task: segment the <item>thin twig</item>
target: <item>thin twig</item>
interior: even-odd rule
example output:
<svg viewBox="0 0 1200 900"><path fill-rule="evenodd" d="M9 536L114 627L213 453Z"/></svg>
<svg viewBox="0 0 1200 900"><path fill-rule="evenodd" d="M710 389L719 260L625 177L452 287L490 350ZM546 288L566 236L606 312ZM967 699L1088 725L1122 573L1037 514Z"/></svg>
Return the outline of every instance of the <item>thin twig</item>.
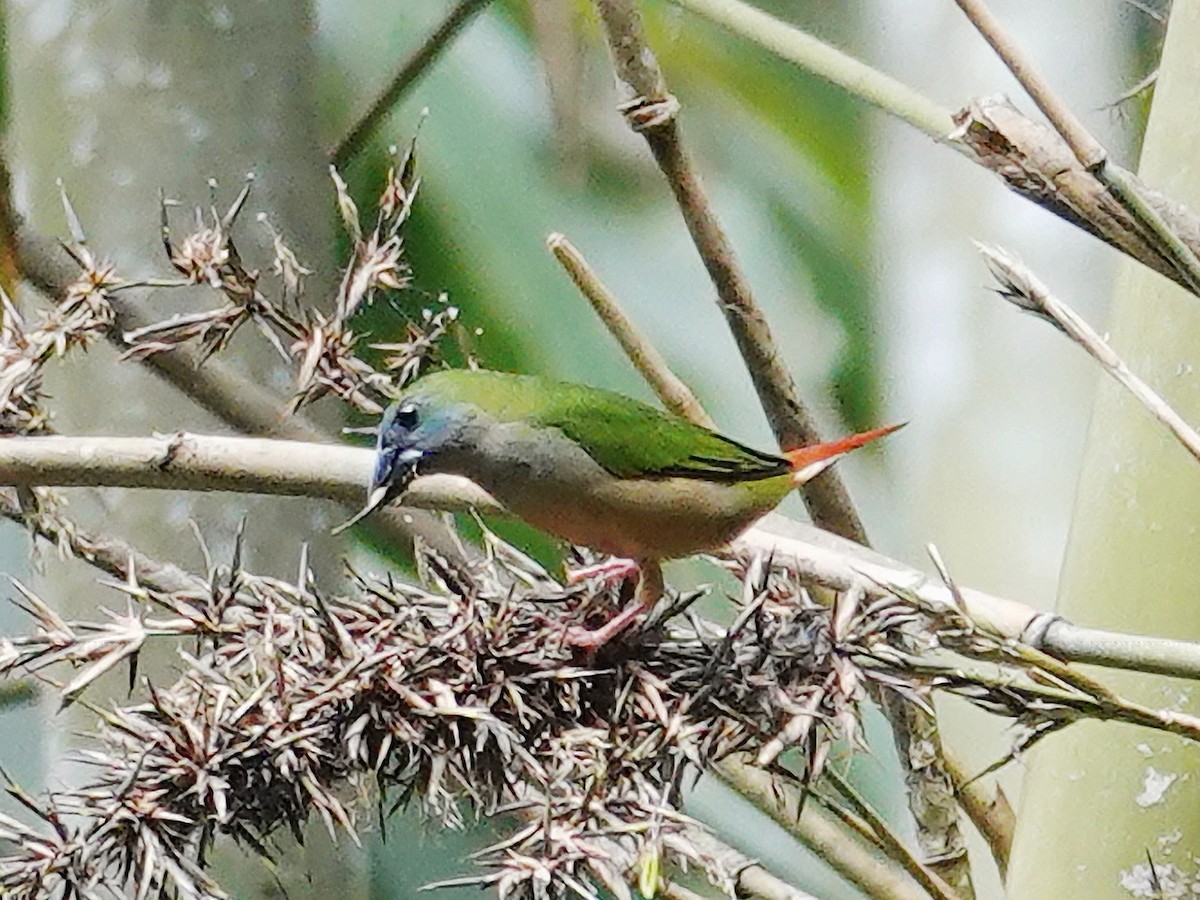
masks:
<svg viewBox="0 0 1200 900"><path fill-rule="evenodd" d="M388 84L360 119L329 153L331 164L338 169L344 168L363 147L402 96L407 88L430 66L469 22L489 4L492 0L460 0L442 22L412 55L402 63Z"/></svg>
<svg viewBox="0 0 1200 900"><path fill-rule="evenodd" d="M658 349L644 337L620 306L619 302L572 243L563 234L553 233L547 237L547 246L625 352L627 357L667 408L701 426L716 430L716 425L691 391L674 373Z"/></svg>
<svg viewBox="0 0 1200 900"><path fill-rule="evenodd" d="M847 779L843 777L832 767L826 767L822 774L850 804L854 811L868 826L873 839L890 858L902 865L909 874L933 897L945 900L958 900L957 896L941 877L915 857L885 821L861 795Z"/></svg>
<svg viewBox="0 0 1200 900"><path fill-rule="evenodd" d="M801 792L755 767L725 759L716 769L716 774L794 837L817 854L838 873L876 900L916 900L929 897L899 865L888 864L871 852L863 841L814 804L803 802Z"/></svg>
<svg viewBox="0 0 1200 900"><path fill-rule="evenodd" d="M759 9L739 0L672 0L678 5L701 15L735 33L762 46L778 56L845 90L854 96L907 123L936 141L954 147L947 139L954 127L950 112L920 92L807 33Z"/></svg>
<svg viewBox="0 0 1200 900"><path fill-rule="evenodd" d="M1113 163L1108 152L1056 94L1034 64L1032 58L1021 49L983 0L954 0L960 8L1009 69L1070 148L1081 165L1101 181L1132 215L1156 238L1194 294L1200 294L1200 259L1146 198L1130 173Z"/></svg>
<svg viewBox="0 0 1200 900"><path fill-rule="evenodd" d="M1192 456L1200 462L1200 435L1157 392L1131 371L1123 360L1099 334L1071 308L1056 297L1030 269L1002 248L976 242L976 246L983 255L993 274L1001 284L1000 295L1024 311L1030 312L1054 325L1098 362L1105 371L1125 388L1160 422L1165 425Z"/></svg>
<svg viewBox="0 0 1200 900"><path fill-rule="evenodd" d="M654 55L644 40L641 18L632 0L596 0L618 76L632 92L632 99L622 107L629 124L645 138L676 199L690 235L715 286L720 304L780 447L789 449L820 442L819 432L810 413L800 400L762 312L755 300L740 265L702 187L696 167L684 147L676 117L678 103L668 90ZM831 469L802 488L804 500L814 521L822 527L865 544L866 533L837 472Z"/></svg>

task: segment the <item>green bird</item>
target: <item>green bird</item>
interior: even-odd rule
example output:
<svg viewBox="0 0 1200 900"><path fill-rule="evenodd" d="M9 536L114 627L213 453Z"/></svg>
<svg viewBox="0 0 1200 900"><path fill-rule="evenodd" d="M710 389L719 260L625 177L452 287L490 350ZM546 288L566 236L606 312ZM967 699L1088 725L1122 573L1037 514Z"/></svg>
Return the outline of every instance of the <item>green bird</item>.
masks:
<svg viewBox="0 0 1200 900"><path fill-rule="evenodd" d="M760 452L680 417L611 391L544 378L480 370L445 370L423 377L385 411L378 430L375 470L363 515L399 497L418 474L444 473L464 476L479 485L517 517L559 538L622 558L591 571L640 574L634 602L597 630L575 629L567 636L573 645L594 648L613 638L663 594L662 561L720 548L845 453L897 429L899 424L780 454Z"/></svg>

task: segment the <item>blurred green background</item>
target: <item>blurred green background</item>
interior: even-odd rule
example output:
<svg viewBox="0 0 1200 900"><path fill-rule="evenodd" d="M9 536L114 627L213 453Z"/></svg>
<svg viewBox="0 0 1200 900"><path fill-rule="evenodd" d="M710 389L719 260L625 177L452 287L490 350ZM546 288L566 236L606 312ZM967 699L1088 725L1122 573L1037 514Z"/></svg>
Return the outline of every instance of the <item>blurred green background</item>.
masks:
<svg viewBox="0 0 1200 900"><path fill-rule="evenodd" d="M662 0L642 3L653 45L682 108L683 133L799 387L828 434L907 418L913 424L881 454L854 456L842 468L880 550L921 564L925 542L935 541L962 582L1046 605L1052 598L1095 373L1041 326L1020 320L989 298L969 238L1009 243L1091 319L1102 321L1112 256L1072 229L1003 192L987 175L826 84ZM476 353L491 367L557 375L651 397L543 245L547 233L561 231L576 244L730 435L766 448L772 440L702 267L647 148L614 111L621 100L590 3L563 0L495 0L405 94L376 135L343 172L364 209L377 191L387 146L405 143L419 126L420 196L405 238L416 282L398 306L414 314L444 291L477 336ZM278 5L241 0L179 4L35 1L5 3L8 135L18 201L40 229L64 233L53 184L63 177L97 245L130 270L163 273L155 229L156 189L203 203L210 174L231 191L249 169L259 178L254 200L314 267L317 292L333 284L339 246L325 156L454 4L440 0L344 0ZM908 0L760 0L760 6L893 73L950 107L1014 85L951 4ZM1119 0L1022 0L1004 5L1015 32L1087 121L1121 155L1136 145L1143 109L1138 103L1105 107L1146 74L1162 28L1142 11ZM489 833L443 834L407 814L361 858L346 847L284 865L293 890L334 883L345 897L405 898L427 881L470 871L464 859ZM757 813L708 780L689 799L689 810L797 885L828 899L857 896ZM146 403L118 415L97 402L97 381L73 363L54 386L63 406L61 430L139 433L218 426L159 386L129 388ZM196 564L185 521L195 518L220 554L242 514L269 516L237 498L199 506L153 497L136 513L120 495L93 492L77 505L136 538L151 517L155 540ZM65 778L63 720L48 706L0 713L0 762L26 785ZM855 781L903 829L903 800L889 739L873 720L872 753L854 762ZM1003 724L949 707L948 739L981 769L1008 746ZM243 896L274 896L279 872L228 862ZM27 573L25 536L0 523L0 569ZM374 334L386 340L401 332L403 316L383 305L369 315ZM1063 53L1058 36L1088 22L1088 52ZM711 580L713 572L695 564L672 567L677 583ZM304 534L333 524L324 508L296 526ZM91 574L68 584L90 586L77 610L95 608ZM0 613L4 634L25 626L7 608ZM317 547L331 567L345 547ZM260 234L247 241L251 254L267 244ZM257 552L265 569L276 565L267 548Z"/></svg>

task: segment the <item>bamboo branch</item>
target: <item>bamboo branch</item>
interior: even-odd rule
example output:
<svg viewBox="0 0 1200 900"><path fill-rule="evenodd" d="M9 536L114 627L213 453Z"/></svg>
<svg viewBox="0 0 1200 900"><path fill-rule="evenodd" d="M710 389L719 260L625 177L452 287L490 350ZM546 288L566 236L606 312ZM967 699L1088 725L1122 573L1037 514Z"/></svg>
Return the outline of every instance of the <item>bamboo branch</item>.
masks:
<svg viewBox="0 0 1200 900"><path fill-rule="evenodd" d="M1002 248L975 242L993 274L1001 284L1000 295L1019 308L1051 323L1096 360L1105 371L1132 394L1159 422L1163 424L1194 458L1200 461L1200 435L1170 405L1166 400L1130 370L1125 362L1098 333L1070 307L1057 298L1030 269Z"/></svg>
<svg viewBox="0 0 1200 900"><path fill-rule="evenodd" d="M955 609L961 600L972 620L993 635L1026 644L1065 661L1200 680L1200 643L1134 635L1084 627L1070 622L1053 613L1040 611L1026 604L963 587L956 598L949 588L917 569L804 524L771 513L733 542L734 553L769 554L776 564L785 566L805 582L838 591L861 588L870 600L901 594L932 608Z"/></svg>
<svg viewBox="0 0 1200 900"><path fill-rule="evenodd" d="M450 44L466 25L489 4L492 0L460 0L441 23L398 69L388 84L364 114L343 138L329 151L330 163L339 170L345 167L363 147L412 83L416 81Z"/></svg>
<svg viewBox="0 0 1200 900"><path fill-rule="evenodd" d="M184 434L157 438L11 437L0 440L0 486L92 486L219 490L359 501L374 459L370 449L255 438ZM729 552L762 555L795 572L804 582L839 592L860 587L868 599L909 595L930 608L955 609L958 602L946 586L913 567L811 526L771 513L733 542ZM959 593L971 618L992 634L1025 643L1062 660L1200 680L1200 643L1124 634L1083 627L1019 602L963 587ZM418 477L405 496L414 508L477 510L493 514L505 514L493 497L466 479L449 475Z"/></svg>
<svg viewBox="0 0 1200 900"><path fill-rule="evenodd" d="M820 436L811 414L798 397L765 318L753 296L742 269L702 187L696 167L684 147L676 117L678 103L668 91L660 69L643 36L641 20L633 0L596 0L618 76L632 92L632 99L622 107L630 126L644 136L676 199L690 235L715 286L720 304L780 447L788 449L820 442ZM863 543L867 542L863 527L838 474L831 469L801 489L807 507L817 525Z"/></svg>
<svg viewBox="0 0 1200 900"><path fill-rule="evenodd" d="M905 122L934 140L952 146L948 138L954 127L950 111L914 89L805 32L757 8L736 0L672 0L678 5L698 14L763 47L783 59L845 90L852 95Z"/></svg>
<svg viewBox="0 0 1200 900"><path fill-rule="evenodd" d="M1191 290L1195 283L1176 261L1200 250L1200 217L1145 185L1131 173L1108 162L1099 173L1088 170L1054 130L1021 114L1005 97L975 99L954 115L951 128L943 125L951 113L919 93L791 25L739 0L673 0L799 67L845 89L848 93L907 123L939 143L957 151L1002 178L1011 190Z"/></svg>

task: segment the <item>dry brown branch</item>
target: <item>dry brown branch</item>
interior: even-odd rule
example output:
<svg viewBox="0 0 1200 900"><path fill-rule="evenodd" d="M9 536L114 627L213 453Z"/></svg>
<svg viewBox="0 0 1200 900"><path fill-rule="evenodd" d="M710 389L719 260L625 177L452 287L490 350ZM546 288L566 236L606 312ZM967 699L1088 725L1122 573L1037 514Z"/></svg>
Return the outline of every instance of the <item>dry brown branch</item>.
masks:
<svg viewBox="0 0 1200 900"><path fill-rule="evenodd" d="M717 291L717 297L780 447L787 449L820 442L820 436L812 416L798 396L767 323L702 186L697 169L683 145L677 120L678 103L668 90L653 53L645 41L634 0L597 0L596 5L602 19L618 77L630 90L630 100L621 108L630 126L646 140L675 197L687 227ZM809 512L818 526L866 544L866 534L839 476L832 469L806 485L802 492Z"/></svg>
<svg viewBox="0 0 1200 900"><path fill-rule="evenodd" d="M734 758L721 763L717 770L718 776L791 834L815 852L868 896L882 900L927 900L928 896L902 869L885 865L882 859L872 853L860 839L814 803L804 801L802 791L762 770Z"/></svg>
<svg viewBox="0 0 1200 900"><path fill-rule="evenodd" d="M635 0L595 0L618 75L632 96L621 108L631 127L645 138L676 199L686 225L716 289L719 302L780 446L790 448L819 442L819 434L811 414L800 400L766 321L702 187L697 169L683 145L677 120L678 102L669 92L656 60L645 39ZM926 857L955 860L958 873L949 880L963 893L970 889L964 842L957 824L957 812L941 760L941 742L933 716L927 711L904 704L884 690L879 701L893 728L910 788L910 803ZM831 470L802 487L803 499L816 525L866 545L867 534L839 475Z"/></svg>
<svg viewBox="0 0 1200 900"><path fill-rule="evenodd" d="M865 835L882 849L892 859L901 865L918 884L937 900L958 900L957 896L932 868L917 859L889 825L866 801L850 782L841 776L832 768L827 768L823 775L825 781L833 785L841 797L848 803L848 808L830 798L825 798L814 792L815 799L844 821L849 821L852 817Z"/></svg>
<svg viewBox="0 0 1200 900"><path fill-rule="evenodd" d="M1069 147L1052 128L1027 118L1004 96L976 99L956 114L953 138L969 149L977 162L1000 176L1012 190L1101 239L1163 275L1179 281L1180 277L1172 264L1146 235L1116 198L1076 160ZM1151 201L1157 204L1160 212L1194 246L1200 247L1200 222L1185 208L1144 188Z"/></svg>

